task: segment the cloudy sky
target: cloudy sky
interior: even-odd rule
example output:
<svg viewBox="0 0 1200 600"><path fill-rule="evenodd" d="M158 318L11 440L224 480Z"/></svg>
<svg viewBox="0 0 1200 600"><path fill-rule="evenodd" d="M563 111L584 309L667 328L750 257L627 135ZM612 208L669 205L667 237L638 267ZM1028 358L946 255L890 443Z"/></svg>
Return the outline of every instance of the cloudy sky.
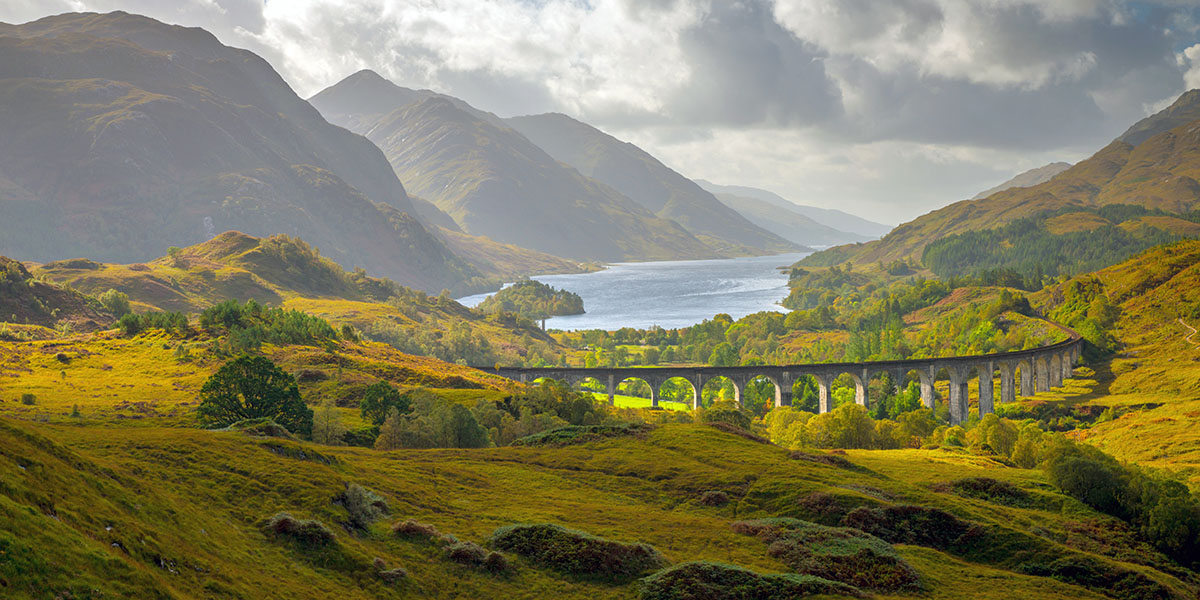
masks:
<svg viewBox="0 0 1200 600"><path fill-rule="evenodd" d="M0 21L17 23L60 12L127 10L181 25L205 27L228 44L263 54L304 98L362 68L372 68L401 85L442 91L503 116L558 111L586 121L645 148L688 177L767 188L800 203L845 209L882 222L899 223L994 185L1021 171L1054 161L1084 159L1138 119L1166 105L1186 89L1200 86L1200 0L774 0L0 0Z"/></svg>

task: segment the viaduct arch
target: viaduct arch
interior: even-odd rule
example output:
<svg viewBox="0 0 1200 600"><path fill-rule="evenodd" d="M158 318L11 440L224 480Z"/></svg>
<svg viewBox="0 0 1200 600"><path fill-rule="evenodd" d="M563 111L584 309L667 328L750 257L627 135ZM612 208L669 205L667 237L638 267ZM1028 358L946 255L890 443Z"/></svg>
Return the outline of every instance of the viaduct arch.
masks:
<svg viewBox="0 0 1200 600"><path fill-rule="evenodd" d="M966 420L968 413L968 384L974 370L979 381L979 414L994 413L994 382L997 375L1000 379L1000 402L1014 402L1018 394L1027 396L1061 386L1064 379L1071 377L1082 350L1083 339L1075 332L1061 326L1069 335L1069 339L1049 346L1005 353L955 357L850 363L836 363L719 367L622 367L600 368L550 367L477 367L480 370L525 383L541 378L549 378L565 382L574 387L586 379L594 379L605 385L611 404L618 384L627 379L642 379L651 387L651 405L657 407L660 387L670 378L684 378L693 386L692 408L698 408L703 384L716 377L726 377L733 381L735 400L741 404L741 392L751 380L763 377L775 384L775 406L791 405L793 383L800 377L811 376L817 381L819 394L819 412L824 413L832 409L831 385L837 377L848 373L855 382L855 402L866 407L868 403L867 384L875 374L886 373L897 383L915 370L919 377L922 401L926 408L934 406L933 382L944 369L949 378L950 424L959 424Z"/></svg>

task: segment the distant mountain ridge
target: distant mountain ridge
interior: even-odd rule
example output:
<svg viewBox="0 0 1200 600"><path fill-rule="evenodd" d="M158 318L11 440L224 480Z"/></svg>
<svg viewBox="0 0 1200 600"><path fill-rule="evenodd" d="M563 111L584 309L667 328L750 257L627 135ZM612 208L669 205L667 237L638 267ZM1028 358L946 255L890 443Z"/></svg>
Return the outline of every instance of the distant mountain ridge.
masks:
<svg viewBox="0 0 1200 600"><path fill-rule="evenodd" d="M496 240L584 260L671 258L696 258L795 251L797 246L755 225L640 149L559 114L505 120L448 95L400 87L371 71L360 71L311 97L312 104L333 121L364 134L382 147L407 186L448 214L467 233L487 235ZM440 164L424 162L430 157L414 146L409 130L399 137L401 112L433 100L441 100L457 110L426 111L419 116L428 119L447 118L452 127L472 129L477 137L471 144L460 138L458 148L468 157L457 161L452 152L438 151ZM608 223L609 230L575 231L572 245L564 250L567 240L553 241L532 236L516 223L501 227L502 220L518 218L530 224L559 218L545 211L572 210L577 222ZM578 143L597 149L596 155L620 165L595 171L569 156ZM498 202L508 203L508 209L467 224L468 213ZM705 245L704 250L670 232L672 220ZM512 193L513 187L572 200L555 204L526 191L521 199ZM669 221L629 227L648 215ZM435 169L442 175L436 186L426 186L428 174ZM410 111L402 114L409 127L417 113ZM447 198L456 192L470 189L466 198ZM620 219L626 224L614 224L612 216L633 211ZM483 172L492 184L479 186ZM512 185L496 185L502 179L510 180ZM632 236L639 236L650 243L638 243ZM461 207L467 203L475 207L469 212ZM457 167L445 166L453 158ZM557 235L543 227L544 235ZM673 249L662 244L681 244ZM493 194L508 193L503 199ZM598 235L608 240L591 240Z"/></svg>
<svg viewBox="0 0 1200 600"><path fill-rule="evenodd" d="M0 24L0 177L0 253L40 262L80 256L127 263L160 256L168 246L192 244L233 228L262 236L278 233L298 235L322 247L326 255L348 267L361 266L421 290L472 289L481 283L481 272L458 257L420 223L411 202L381 151L364 138L328 123L311 105L299 98L267 62L250 52L227 47L206 31L173 26L144 17L118 12L106 14L65 14L20 25Z"/></svg>
<svg viewBox="0 0 1200 600"><path fill-rule="evenodd" d="M784 236L780 236L720 202L716 197L632 143L622 141L587 124L557 112L504 119L506 123L558 160L572 166L582 174L612 187L660 217L676 221L690 232L718 248L732 244L744 248L734 251L752 253L793 251L798 249Z"/></svg>
<svg viewBox="0 0 1200 600"><path fill-rule="evenodd" d="M978 200L1008 189L1029 187L1046 182L1072 166L1069 162L1055 162L1023 172L996 186L982 192L973 197L972 200Z"/></svg>
<svg viewBox="0 0 1200 600"><path fill-rule="evenodd" d="M790 208L756 198L724 193L715 193L718 200L746 217L756 224L798 244L808 246L828 246L852 242L868 241L874 238L837 230L822 224Z"/></svg>
<svg viewBox="0 0 1200 600"><path fill-rule="evenodd" d="M519 133L475 111L462 108L461 103L440 95L431 95L381 116L347 121L347 126L358 127L385 152L395 171L414 192L451 217L463 232L575 260L634 260L715 257L715 253L674 222L657 217L619 193L559 163ZM359 90L334 88L323 92L321 104L326 106Z"/></svg>
<svg viewBox="0 0 1200 600"><path fill-rule="evenodd" d="M809 264L835 263L850 260L857 264L913 259L919 260L926 245L951 234L997 228L1016 220L1070 207L1099 207L1115 204L1128 204L1169 213L1183 213L1196 209L1200 202L1200 131L1196 124L1200 119L1200 92L1190 91L1162 112L1142 120L1123 135L1092 155L1039 185L1006 189L979 200L968 200L954 203L899 226L881 240L857 246L837 247L804 259ZM1196 120L1186 121L1195 114Z"/></svg>
<svg viewBox="0 0 1200 600"><path fill-rule="evenodd" d="M696 183L705 189L715 194L723 194L759 200L804 216L821 225L865 239L876 239L891 230L892 226L876 222L839 210L797 204L767 190L745 186L716 184L703 179L696 179ZM860 241L854 239L844 241Z"/></svg>

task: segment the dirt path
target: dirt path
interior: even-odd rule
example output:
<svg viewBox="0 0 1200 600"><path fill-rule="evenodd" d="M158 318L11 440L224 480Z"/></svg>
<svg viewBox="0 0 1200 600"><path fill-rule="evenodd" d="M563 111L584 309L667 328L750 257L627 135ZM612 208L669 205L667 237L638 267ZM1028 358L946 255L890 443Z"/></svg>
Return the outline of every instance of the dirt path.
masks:
<svg viewBox="0 0 1200 600"><path fill-rule="evenodd" d="M1179 318L1179 323L1192 332L1184 340L1195 347L1198 344L1192 340L1192 337L1196 335L1197 329L1192 327L1182 320L1182 318Z"/></svg>

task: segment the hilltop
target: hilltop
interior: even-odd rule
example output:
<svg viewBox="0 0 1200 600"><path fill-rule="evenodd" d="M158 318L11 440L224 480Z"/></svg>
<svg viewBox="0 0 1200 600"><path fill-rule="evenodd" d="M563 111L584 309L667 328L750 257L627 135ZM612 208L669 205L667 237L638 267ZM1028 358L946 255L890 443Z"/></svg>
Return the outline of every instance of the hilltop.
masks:
<svg viewBox="0 0 1200 600"><path fill-rule="evenodd" d="M262 236L281 233L301 236L325 248L330 258L348 267L360 266L422 290L473 289L483 284L480 272L451 252L415 218L412 203L383 154L367 139L328 123L311 105L299 98L268 63L252 53L222 45L208 32L163 24L145 17L118 12L106 14L65 14L24 24L0 26L0 113L0 195L0 253L45 262L80 256L123 263L149 260L176 243L193 244L230 229Z"/></svg>
<svg viewBox="0 0 1200 600"><path fill-rule="evenodd" d="M736 185L722 185L701 179L695 179L696 183L720 198L724 195L755 200L797 213L814 221L819 224L833 229L852 237L859 237L865 239L875 239L882 236L891 230L893 226L875 222L840 210L799 204L768 190L753 187Z"/></svg>

